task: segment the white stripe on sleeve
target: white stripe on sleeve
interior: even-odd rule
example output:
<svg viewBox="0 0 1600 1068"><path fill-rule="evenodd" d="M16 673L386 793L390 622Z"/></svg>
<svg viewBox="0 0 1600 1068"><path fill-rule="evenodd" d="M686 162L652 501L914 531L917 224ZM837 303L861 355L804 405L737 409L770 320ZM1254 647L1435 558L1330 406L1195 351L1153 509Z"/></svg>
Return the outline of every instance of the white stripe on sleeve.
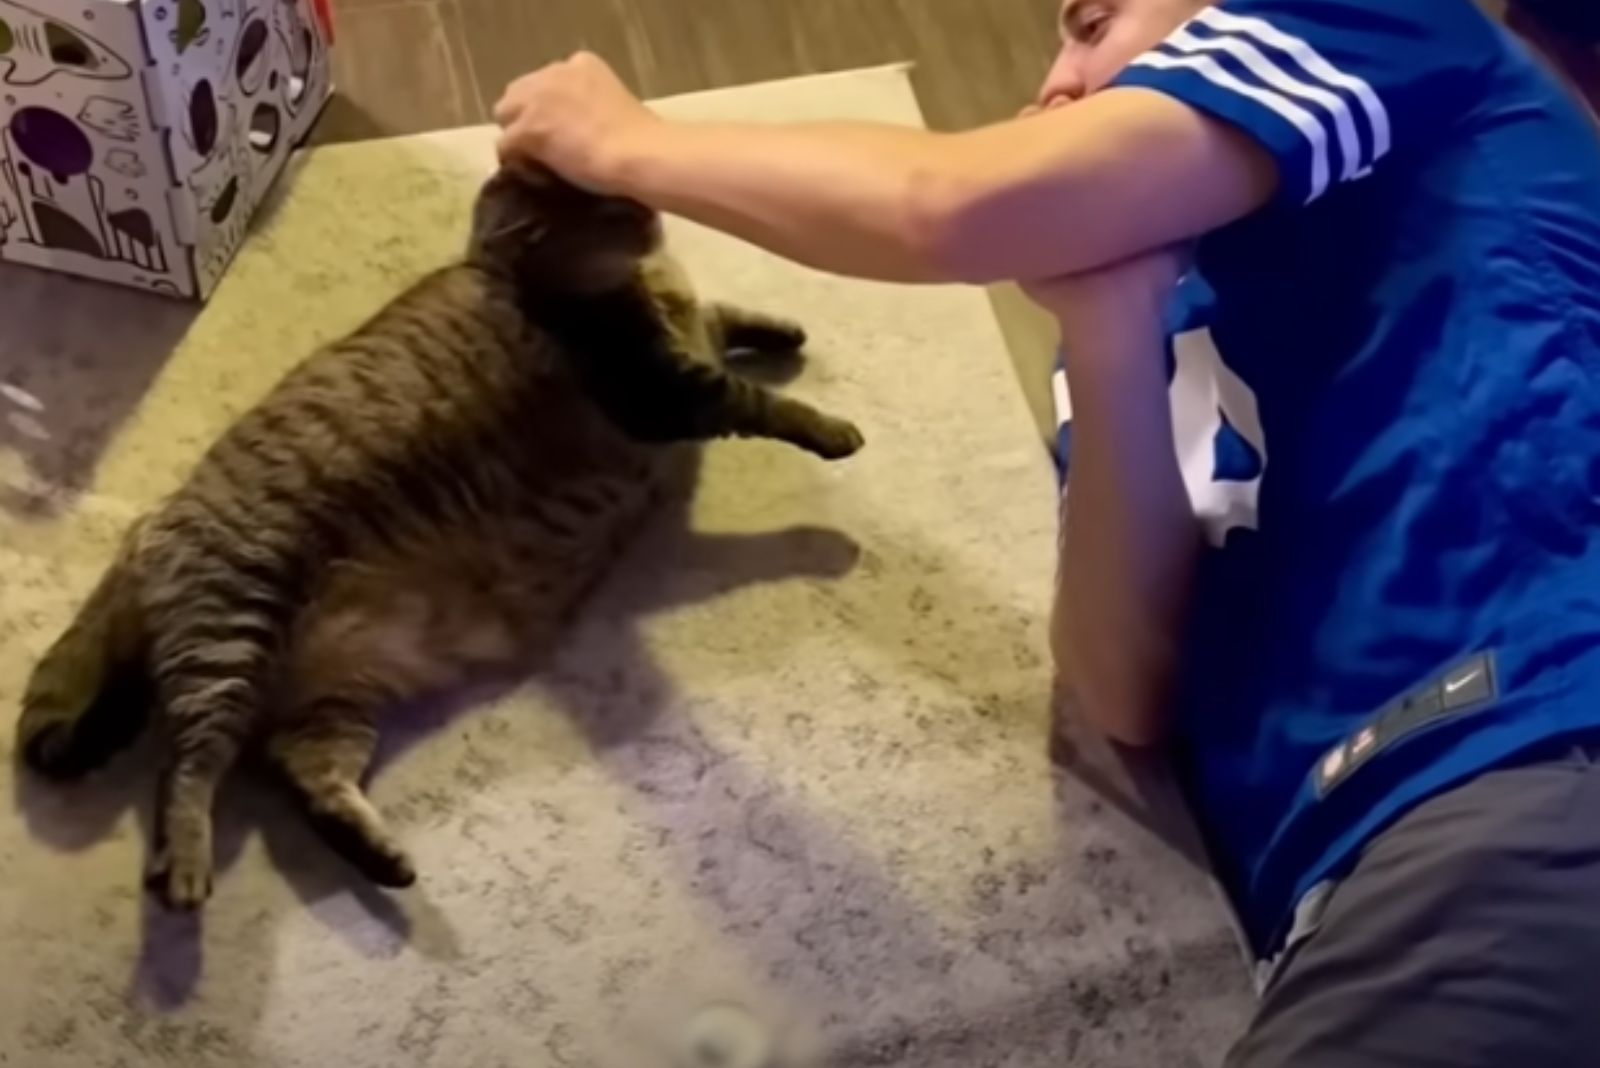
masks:
<svg viewBox="0 0 1600 1068"><path fill-rule="evenodd" d="M1073 412L1065 369L1057 368L1051 376L1052 397L1057 431L1071 421Z"/></svg>
<svg viewBox="0 0 1600 1068"><path fill-rule="evenodd" d="M1391 145L1390 119L1386 107L1368 82L1337 68L1305 41L1279 30L1270 23L1260 18L1235 15L1217 7L1209 7L1195 16L1195 20L1219 32L1251 37L1292 57L1309 75L1322 81L1328 86L1348 91L1358 100L1372 127L1374 145L1370 165L1376 163L1389 153Z"/></svg>
<svg viewBox="0 0 1600 1068"><path fill-rule="evenodd" d="M1308 203L1320 197L1328 187L1330 174L1327 130L1322 121L1278 92L1244 82L1206 55L1171 55L1153 50L1138 57L1131 65L1160 70L1190 69L1220 88L1251 100L1272 111L1293 125L1306 139L1311 146L1312 162Z"/></svg>
<svg viewBox="0 0 1600 1068"><path fill-rule="evenodd" d="M1354 119L1345 98L1317 84L1307 84L1282 69L1250 41L1232 36L1202 39L1182 28L1167 37L1166 44L1182 53L1221 52L1232 56L1266 85L1281 92L1316 104L1332 117L1341 148L1343 181L1352 180L1363 167L1359 137Z"/></svg>

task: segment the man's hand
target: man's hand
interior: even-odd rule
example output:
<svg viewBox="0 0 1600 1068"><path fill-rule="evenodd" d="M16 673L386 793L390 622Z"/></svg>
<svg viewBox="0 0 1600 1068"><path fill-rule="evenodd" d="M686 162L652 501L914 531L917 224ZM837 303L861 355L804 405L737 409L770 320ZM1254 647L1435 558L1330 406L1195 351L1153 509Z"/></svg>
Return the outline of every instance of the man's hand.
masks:
<svg viewBox="0 0 1600 1068"><path fill-rule="evenodd" d="M584 52L521 77L509 85L494 110L495 121L504 129L497 146L501 159L542 163L575 184L603 194L617 191L620 151L637 136L660 124L660 120L628 89L605 61L590 53Z"/></svg>

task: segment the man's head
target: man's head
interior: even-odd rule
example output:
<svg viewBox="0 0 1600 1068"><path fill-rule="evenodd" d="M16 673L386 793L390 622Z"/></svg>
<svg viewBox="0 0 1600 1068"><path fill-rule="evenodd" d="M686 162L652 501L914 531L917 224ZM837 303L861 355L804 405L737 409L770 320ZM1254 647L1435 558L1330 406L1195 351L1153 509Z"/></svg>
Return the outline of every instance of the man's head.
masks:
<svg viewBox="0 0 1600 1068"><path fill-rule="evenodd" d="M1137 56L1150 49L1197 12L1211 4L1214 0L1064 0L1059 21L1062 46L1041 88L1037 103L1044 108L1077 100L1104 87Z"/></svg>

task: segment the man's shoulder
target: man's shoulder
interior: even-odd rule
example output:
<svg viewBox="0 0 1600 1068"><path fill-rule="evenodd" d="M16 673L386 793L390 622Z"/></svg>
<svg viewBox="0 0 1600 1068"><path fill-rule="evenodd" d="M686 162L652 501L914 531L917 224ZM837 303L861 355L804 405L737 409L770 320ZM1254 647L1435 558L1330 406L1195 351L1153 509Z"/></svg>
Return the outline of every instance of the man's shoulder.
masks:
<svg viewBox="0 0 1600 1068"><path fill-rule="evenodd" d="M1217 0L1215 8L1240 14L1267 12L1310 18L1352 19L1378 30L1386 25L1394 27L1407 24L1423 24L1445 28L1461 25L1486 25L1490 18L1471 0Z"/></svg>
<svg viewBox="0 0 1600 1068"><path fill-rule="evenodd" d="M1201 10L1149 52L1135 58L1113 84L1161 91L1218 121L1238 129L1271 157L1279 176L1277 200L1300 206L1316 202L1338 188L1394 166L1396 159L1453 137L1474 103L1497 91L1494 74L1509 46L1469 0L1224 0Z"/></svg>
<svg viewBox="0 0 1600 1068"><path fill-rule="evenodd" d="M1444 63L1457 63L1466 55L1480 61L1503 51L1507 43L1490 18L1471 0L1221 0L1211 9L1224 17L1259 20L1287 33L1335 48L1344 41L1360 49L1398 50L1420 71Z"/></svg>

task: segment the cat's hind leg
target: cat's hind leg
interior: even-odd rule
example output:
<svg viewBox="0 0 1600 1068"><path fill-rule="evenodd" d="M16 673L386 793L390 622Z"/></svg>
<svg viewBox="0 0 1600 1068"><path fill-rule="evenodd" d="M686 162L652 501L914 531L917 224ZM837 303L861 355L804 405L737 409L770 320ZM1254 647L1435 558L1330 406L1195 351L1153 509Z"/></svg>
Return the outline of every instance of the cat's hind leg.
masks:
<svg viewBox="0 0 1600 1068"><path fill-rule="evenodd" d="M143 583L141 601L150 629L149 667L168 748L167 763L162 775L147 882L172 908L195 909L211 894L213 871L213 807L219 785L258 726L278 657L279 606L282 596L273 583L247 571L221 553L168 536L159 546L158 561Z"/></svg>
<svg viewBox="0 0 1600 1068"><path fill-rule="evenodd" d="M171 908L197 909L211 893L213 866L213 806L220 782L235 762L263 702L260 666L249 661L266 656L266 650L245 642L231 647L224 643L212 643L178 656L176 664L156 668L170 752L158 795L154 847L146 880Z"/></svg>
<svg viewBox="0 0 1600 1068"><path fill-rule="evenodd" d="M301 799L312 823L329 845L377 884L408 887L416 878L415 867L365 793L362 785L376 746L378 720L398 706L480 680L515 657L515 638L491 608L492 595L473 595L470 578L481 555L467 546L453 556L446 540L414 547L397 559L341 567L296 628L291 652L286 700L268 732L267 754Z"/></svg>
<svg viewBox="0 0 1600 1068"><path fill-rule="evenodd" d="M269 730L266 753L303 805L310 822L329 846L377 884L404 888L415 881L415 867L364 792L363 783L376 748L378 716L389 707L431 690L436 682L425 637L430 610L425 598L407 593L407 576L351 566L341 568L295 630L288 674L286 700Z"/></svg>
<svg viewBox="0 0 1600 1068"><path fill-rule="evenodd" d="M331 847L376 884L393 887L409 887L416 879L415 866L364 792L361 784L376 748L377 733L371 709L365 707L360 699L327 697L302 708L274 729L266 744L269 757L299 797L315 829Z"/></svg>

